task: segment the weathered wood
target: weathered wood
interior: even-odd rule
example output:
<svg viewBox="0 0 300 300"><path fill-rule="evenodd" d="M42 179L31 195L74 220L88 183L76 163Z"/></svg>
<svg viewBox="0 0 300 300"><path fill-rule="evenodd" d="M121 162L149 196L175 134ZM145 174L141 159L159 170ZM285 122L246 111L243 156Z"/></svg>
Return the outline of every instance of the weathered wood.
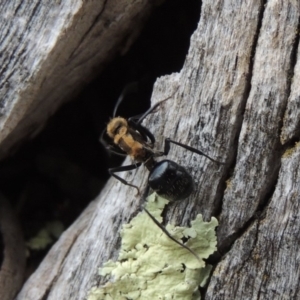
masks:
<svg viewBox="0 0 300 300"><path fill-rule="evenodd" d="M288 99L287 106L283 120L283 125L281 135L281 143L284 144L289 143L293 139L298 139L300 134L300 108L299 110L300 101L299 97L300 93L300 84L299 86L300 78L300 63L299 59L300 53L300 48L298 47L297 53L296 58L297 56L297 61L294 69L291 73L292 78L287 78L292 81L291 88ZM292 58L295 59L295 57Z"/></svg>
<svg viewBox="0 0 300 300"><path fill-rule="evenodd" d="M299 121L299 84L297 80L299 76L299 23L300 9L299 2L287 2L269 1L265 8L255 55L251 89L247 102L242 129L239 139L237 160L233 174L223 199L223 207L220 220L219 235L221 242L231 236L242 234L231 250L215 270L208 288L207 299L299 299L299 289L299 221L299 145L290 144L293 148L284 153L284 149L280 143L280 132L282 131L281 142L288 143L291 138L299 138L299 131L296 125ZM290 76L294 73L293 84Z"/></svg>
<svg viewBox="0 0 300 300"><path fill-rule="evenodd" d="M289 1L282 3L275 1L270 1L265 9L255 52L254 62L250 93L247 100L239 142L236 162L234 170L224 195L219 231L220 239L222 241L233 236L254 216L256 211L267 202L276 182L280 165L280 157L283 150L280 144L280 134L290 89L290 77L292 73L297 43L296 37L299 24L299 8L297 2L292 5ZM227 220L231 220L230 225Z"/></svg>
<svg viewBox="0 0 300 300"><path fill-rule="evenodd" d="M1 34L0 51L0 72L1 76L0 87L0 133L0 158L2 158L20 143L23 138L36 135L41 129L46 121L60 105L78 93L87 82L102 70L105 64L117 53L125 53L142 28L142 24L149 14L156 1L123 1L117 0L109 1L105 0L95 1L56 1L48 2L36 0L34 1L1 1L1 7L0 30Z"/></svg>
<svg viewBox="0 0 300 300"><path fill-rule="evenodd" d="M286 121L291 115L286 107L299 105L299 95L297 83L291 84L291 73L297 80L299 71L297 56L300 8L298 2L271 0L265 4L260 1L203 1L199 25L191 40L191 46L181 73L160 78L156 83L152 99L153 103L170 96L179 85L178 91L144 122L157 138L157 147L162 149L164 137L168 137L200 149L209 155L228 164L222 166L173 145L168 158L186 166L197 182L197 190L189 199L172 205L167 216L180 223L186 223L201 212L207 220L213 215L218 217L220 221L218 232L220 254L225 257L216 265L209 284L206 299L297 299L299 272L297 267L300 261L298 253L299 219L299 146L285 153L286 148L280 144L280 134L284 123L286 132L290 132L284 143L299 137L295 126ZM25 284L17 299L84 299L90 287L103 281L98 275L98 267L109 258L115 257L118 250L120 225L130 219L140 207L140 198L134 196L135 191L112 178L101 194L85 211L78 222L74 223L51 250L39 268ZM147 178L147 171L141 167L134 176L134 183L144 188ZM66 244L70 245L67 252L61 253ZM291 119L297 125L300 119ZM56 269L49 277L54 264ZM123 175L128 179L133 175ZM294 112L292 117L299 118Z"/></svg>
<svg viewBox="0 0 300 300"><path fill-rule="evenodd" d="M239 240L234 245L232 249L221 263L217 266L209 286L206 299L299 299L299 280L300 276L299 263L299 250L300 244L299 237L300 231L299 227L300 213L299 201L300 189L300 176L299 172L300 158L300 148L298 143L293 149L284 154L281 161L282 163L276 188L263 216L257 220L255 220Z"/></svg>

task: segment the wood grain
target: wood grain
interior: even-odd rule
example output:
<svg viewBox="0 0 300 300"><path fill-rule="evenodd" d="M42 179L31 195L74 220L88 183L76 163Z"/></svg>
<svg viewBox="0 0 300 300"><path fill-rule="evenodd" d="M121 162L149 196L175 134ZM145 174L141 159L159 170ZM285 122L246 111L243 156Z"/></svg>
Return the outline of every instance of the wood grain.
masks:
<svg viewBox="0 0 300 300"><path fill-rule="evenodd" d="M199 25L192 37L185 63L180 73L159 78L155 85L152 100L153 104L177 92L146 120L145 124L156 136L158 150L163 147L164 138L168 137L197 148L214 158L223 161L226 165L219 165L173 145L168 158L183 165L191 172L197 184L196 192L185 201L175 203L169 207L166 217L177 223L187 224L198 213L202 213L206 220L215 215L219 220L218 237L219 259L214 261L215 267L206 292L206 299L297 299L299 276L298 266L300 262L299 251L299 146L294 146L298 136L299 115L296 111L299 92L296 81L299 75L298 53L300 9L298 1L285 1L271 0L266 3L258 0L250 1L206 1L202 3ZM107 259L116 257L120 241L118 235L121 224L128 221L141 208L141 198L134 195L135 191L112 178L100 195L65 233L51 250L39 268L26 283L17 299L85 299L89 288L104 281L98 274L98 269ZM141 167L134 176L134 184L145 188L148 173ZM132 175L123 175L126 180L132 179Z"/></svg>
<svg viewBox="0 0 300 300"><path fill-rule="evenodd" d="M283 149L280 143L280 133L290 90L290 77L291 71L294 66L294 57L297 44L295 40L299 24L299 7L287 2L269 1L265 8L254 58L253 73L251 79L251 88L245 109L241 131L239 137L236 161L232 175L224 195L219 231L219 235L221 242L233 236L254 216L256 211L262 206L269 201L270 193L272 193L277 180L281 157ZM228 226L223 226L224 222Z"/></svg>
<svg viewBox="0 0 300 300"><path fill-rule="evenodd" d="M300 217L299 196L300 178L299 174L300 154L300 146L298 143L294 148L285 153L281 160L281 167L275 191L263 215L252 223L234 245L221 263L217 265L208 288L206 299L297 299L299 294L299 249L300 245L299 238L299 223Z"/></svg>

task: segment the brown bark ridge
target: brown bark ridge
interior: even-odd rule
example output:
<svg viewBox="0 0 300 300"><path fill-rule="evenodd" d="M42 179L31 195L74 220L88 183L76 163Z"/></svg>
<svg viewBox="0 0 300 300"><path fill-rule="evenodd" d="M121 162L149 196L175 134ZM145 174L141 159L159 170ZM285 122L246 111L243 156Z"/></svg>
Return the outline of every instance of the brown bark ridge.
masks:
<svg viewBox="0 0 300 300"><path fill-rule="evenodd" d="M297 299L299 282L299 230L300 226L299 193L299 169L300 155L299 144L294 144L299 138L299 84L299 30L300 10L298 1L220 1L203 1L199 25L191 39L190 49L181 72L160 78L156 83L152 99L154 103L171 95L177 90L173 97L164 103L157 111L147 118L145 124L157 137L157 148L163 148L163 139L167 137L200 149L208 155L227 163L221 166L203 157L172 145L168 158L186 166L196 180L196 191L192 196L169 207L167 217L178 223L187 223L201 212L206 220L215 215L220 223L217 233L220 258L216 262L205 295L205 299ZM37 270L25 284L17 299L84 299L90 287L97 285L104 280L98 276L98 269L107 259L116 257L120 241L118 234L121 224L128 221L140 207L140 197L135 196L135 190L122 184L115 179L111 179L99 196L61 237ZM145 188L148 172L141 167L134 176L134 184ZM132 175L122 175L127 180L132 179Z"/></svg>
<svg viewBox="0 0 300 300"><path fill-rule="evenodd" d="M140 31L155 2L146 0L138 1L108 0L90 1L54 1L48 2L36 0L34 1L7 1L2 3L1 14L1 21L0 63L1 67L0 96L1 100L0 105L0 159L9 154L24 137L33 137L40 131L45 122L62 103L75 96L90 79L98 74L113 56L117 53L125 53Z"/></svg>

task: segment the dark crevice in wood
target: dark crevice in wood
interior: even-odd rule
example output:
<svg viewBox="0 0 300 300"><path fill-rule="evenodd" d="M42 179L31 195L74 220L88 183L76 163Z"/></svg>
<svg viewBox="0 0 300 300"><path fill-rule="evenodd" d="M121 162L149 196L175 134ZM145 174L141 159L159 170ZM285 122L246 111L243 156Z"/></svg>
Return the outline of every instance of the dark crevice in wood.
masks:
<svg viewBox="0 0 300 300"><path fill-rule="evenodd" d="M237 126L236 135L234 139L233 154L232 162L230 164L227 174L224 175L224 181L230 180L236 163L238 144L238 142L243 122L243 117L247 102L251 89L251 80L252 78L255 53L258 41L259 33L261 29L262 25L263 16L265 9L266 0L262 2L261 9L259 14L256 32L253 41L249 63L249 71L247 75L247 80L243 97L241 104L240 114L240 118L237 122ZM220 201L221 206L214 211L218 212L217 216L221 213L222 209L222 201ZM222 196L222 200L224 195L225 189L223 189ZM226 189L226 184L225 187Z"/></svg>
<svg viewBox="0 0 300 300"><path fill-rule="evenodd" d="M214 263L214 270L220 261L221 261L225 254L229 252L234 242L246 233L257 220L258 219L262 220L265 216L266 211L273 196L278 178L281 165L281 157L287 147L281 147L279 140L279 134L278 136L278 141L275 147L277 153L274 154L274 158L276 162L273 168L273 172L270 176L267 186L267 190L264 192L265 196L261 199L257 208L252 218L247 221L242 228L238 229L236 233L228 237L226 241L222 245L218 245L219 253L219 257L216 257L215 261L211 261ZM299 43L299 36L293 45L293 49L291 53L291 66L290 70L294 70L296 62L297 56L297 50ZM263 11L262 11L257 33L256 38L252 52L254 57L255 48L257 43L260 28L262 23ZM250 84L248 94L245 94L245 97L249 95L251 89L251 81L253 64L251 61L251 66L249 74L249 82ZM259 230L259 224L258 222L255 236L255 240L253 245L256 245L256 241L258 240ZM286 96L287 100L291 90L291 84L288 85ZM248 257L250 259L253 252L255 248L255 246L251 250ZM293 147L296 141L295 139L288 144ZM247 261L246 259L239 269L243 269ZM283 108L281 121L285 111ZM292 78L294 74L290 74L290 78ZM234 167L235 163L230 166ZM236 140L238 140L238 134ZM299 32L299 25L298 30Z"/></svg>
<svg viewBox="0 0 300 300"><path fill-rule="evenodd" d="M176 137L177 135L179 124L180 123L176 123L176 125L174 129L173 136Z"/></svg>
<svg viewBox="0 0 300 300"><path fill-rule="evenodd" d="M34 7L31 11L31 13L28 17L28 19L26 23L26 27L24 28L24 32L30 31L29 30L29 26L30 28L32 24L31 23L34 18L37 18L35 17L39 14L37 12L41 5L42 5L42 1L37 1ZM24 35L23 36L24 38Z"/></svg>
<svg viewBox="0 0 300 300"><path fill-rule="evenodd" d="M256 225L255 236L253 244L254 245L251 250L250 250L247 258L245 259L244 260L239 267L236 272L237 273L238 273L244 268L246 264L252 256L252 254L254 250L258 240L259 224L257 221ZM254 223L252 220L249 225L250 226L252 226Z"/></svg>
<svg viewBox="0 0 300 300"><path fill-rule="evenodd" d="M265 196L260 200L258 205L252 217L247 220L242 227L237 229L235 233L229 236L223 241L222 245L218 245L218 249L223 256L228 252L229 252L231 248L235 241L244 235L246 231L250 228L257 219L263 219L266 211L268 207L274 193L279 174L281 164L280 155L273 159L278 163L274 164L274 171L271 178L268 183L268 190L265 191Z"/></svg>
<svg viewBox="0 0 300 300"><path fill-rule="evenodd" d="M299 46L300 34L299 36L300 28L300 18L299 16L298 21L297 31L296 34L294 44L293 43L290 59L290 64L289 73L287 76L288 80L289 78L290 80L287 90L287 95L289 96L291 92L292 79L294 76L294 72L297 61L297 51Z"/></svg>
<svg viewBox="0 0 300 300"><path fill-rule="evenodd" d="M246 87L244 95L244 99L242 111L242 115L243 117L245 111L247 100L250 94L250 92L252 88L251 82L253 75L253 70L255 54L257 46L260 30L261 32L263 17L265 11L265 7L267 2L267 0L263 0L265 1L262 1L261 9L259 13L257 27L256 32L254 36L253 43L251 51L251 53L249 61L249 72L247 75L248 79L247 80L248 85ZM240 133L242 126L242 124L240 124L239 131L237 137L237 142L240 135Z"/></svg>
<svg viewBox="0 0 300 300"><path fill-rule="evenodd" d="M18 15L17 14L21 8L25 3L25 1L20 1L15 10L14 11L14 15Z"/></svg>
<svg viewBox="0 0 300 300"><path fill-rule="evenodd" d="M41 299L42 300L47 300L51 289L52 288L52 284L48 286L44 294Z"/></svg>
<svg viewBox="0 0 300 300"><path fill-rule="evenodd" d="M10 27L4 29L4 27L2 33L1 31L0 41L0 45L4 43L4 41L8 38L11 31L11 30L15 29L11 26L8 26ZM5 33L4 31L5 29Z"/></svg>
<svg viewBox="0 0 300 300"><path fill-rule="evenodd" d="M186 209L191 206L190 205L189 201L183 201L184 205L183 212L182 214L178 213L176 213L177 219L178 225L179 224L183 224L180 226L188 226L186 225L190 226L190 224L187 224L183 223L184 218L185 219L190 220L195 219L193 218L188 217L192 215L192 213L190 212L187 213L188 210ZM177 218L180 216L181 216L181 218ZM178 222L178 220L179 220L181 221ZM190 223L189 221L188 223Z"/></svg>
<svg viewBox="0 0 300 300"><path fill-rule="evenodd" d="M291 150L289 151L293 151L293 150L296 146L296 144L300 142L300 137L295 137L291 139L282 146L282 156L283 156L285 152Z"/></svg>
<svg viewBox="0 0 300 300"><path fill-rule="evenodd" d="M236 164L238 146L238 142L243 123L243 119L244 113L249 95L252 87L251 82L253 71L254 59L260 31L262 26L262 22L265 9L266 0L262 2L261 9L259 14L256 32L253 41L249 63L249 71L247 75L247 80L243 97L241 102L240 117L237 123L236 135L234 139L233 146L232 157L227 170L224 175L222 180L219 182L223 182L223 184L220 184L217 195L220 195L220 200L215 201L215 206L213 210L213 214L212 215L216 216L220 215L222 211L223 199L227 184L225 183L230 181ZM231 240L233 241L228 244L230 244L235 240ZM224 248L228 248L226 245ZM230 249L231 246L228 245Z"/></svg>
<svg viewBox="0 0 300 300"><path fill-rule="evenodd" d="M213 265L213 270L212 268L211 274L213 274L218 264L223 258L226 253L230 251L231 247L234 242L231 243L226 249L224 248L220 253L220 249L218 249L218 251L212 255L211 255L207 261L209 264ZM259 225L259 223L257 223L256 228L255 239L253 243L254 247L250 250L248 257L247 257L236 271L235 273L239 273L239 270L243 269L249 259L250 259L255 248L256 243L258 239ZM257 218L251 218L245 225L243 232L240 232L240 234L241 235L232 237L232 240L236 240L245 233L247 229L255 223L256 219ZM209 284L210 278L207 285L208 286Z"/></svg>
<svg viewBox="0 0 300 300"><path fill-rule="evenodd" d="M280 163L274 175L277 174L277 176L273 176L273 180L270 181L270 188L267 192L263 200L259 204L253 216L245 223L243 227L239 229L236 233L230 236L224 241L222 246L218 245L218 252L213 255L209 258L208 262L213 265L213 269L211 273L212 274L219 263L226 254L230 251L232 246L236 240L245 235L245 234L254 223L258 220L256 232L255 236L255 240L253 243L253 245L256 245L257 243L259 231L259 224L265 217L266 211L268 207L273 195L275 191L276 185L278 179L280 168ZM251 249L248 257L250 260L251 255L255 248L255 246ZM241 269L246 265L247 259L246 259L239 269ZM281 147L281 154L283 154L285 150ZM280 162L280 156L276 159Z"/></svg>
<svg viewBox="0 0 300 300"><path fill-rule="evenodd" d="M7 70L9 70L10 65L13 61L13 58L15 55L17 48L14 48L12 52L6 59L6 63L5 64L1 66L1 70L0 75L2 78L4 74L5 78L5 80L1 81L0 84L0 88L3 89L1 88L5 89L5 84L7 84L8 80L12 77L15 71L12 67L12 70L8 73L7 74Z"/></svg>
<svg viewBox="0 0 300 300"><path fill-rule="evenodd" d="M112 244L114 244L113 250L110 254L110 256L106 258L106 261L110 260L117 261L120 251L121 248L122 238L120 233L123 227L122 223L123 224L127 224L130 222L128 221L124 222L124 220L123 219L119 219L118 226L120 227L115 227L115 229L117 229L115 233L114 231L114 239L112 242Z"/></svg>
<svg viewBox="0 0 300 300"><path fill-rule="evenodd" d="M237 238L243 235L246 230L248 230L249 226L252 226L253 221L257 219L257 218L262 219L264 218L265 214L276 188L280 170L281 166L281 158L284 153L289 147L293 147L297 140L293 140L284 147L280 143L280 134L278 134L277 144L274 148L278 151L274 155L274 161L276 161L276 164L273 164L275 170L274 171L271 178L268 183L268 189L265 194L265 196L261 199L253 217L249 219L249 221L241 228ZM290 69L291 74L286 77L292 78L294 74L294 69L296 64L297 58L297 51L299 43L299 34L297 39L296 39L291 52ZM286 99L285 103L287 107L287 101L291 91L291 87L292 81L290 81L287 88L286 95ZM281 113L280 124L279 128L282 128L283 124L283 118L286 108L283 108ZM300 30L300 18L298 24L298 30Z"/></svg>
<svg viewBox="0 0 300 300"><path fill-rule="evenodd" d="M222 259L230 250L235 241L244 235L254 223L258 220L259 222L265 218L267 208L269 207L269 204L275 191L281 165L280 162L281 157L284 152L286 147L281 147L280 151L281 155L278 155L277 159L278 163L276 170L273 174L273 179L269 181L269 191L267 191L265 197L260 202L253 216L245 223L243 227L239 229L236 233L228 237L226 241L224 241L222 246L218 245L218 254L211 257L209 262L214 265L213 271L217 265ZM258 222L255 238L254 244L255 246L258 239L259 227L259 223ZM253 251L255 247L254 247L249 254L249 259ZM246 259L241 266L242 269L247 260ZM294 139L293 144L296 142Z"/></svg>
<svg viewBox="0 0 300 300"><path fill-rule="evenodd" d="M278 133L277 137L277 145L273 148L278 152L274 154L274 160L278 163L273 164L274 170L273 174L272 179L269 180L268 189L265 194L264 198L260 201L258 206L253 217L249 220L251 225L251 220L258 218L263 219L276 188L280 170L281 166L281 158L284 153L288 148L293 147L298 140L295 139L289 143L284 146L281 145L280 140L280 133ZM291 52L290 67L290 74L286 77L291 79L294 75L294 70L297 60L297 51L299 44L299 34L293 45L293 48ZM285 108L282 109L279 128L282 128L283 124L283 119L286 108L288 101L287 101L291 91L291 87L292 81L290 80L287 86ZM300 17L298 23L298 33L300 29ZM243 231L247 230L249 226L244 226L245 229Z"/></svg>
<svg viewBox="0 0 300 300"><path fill-rule="evenodd" d="M220 252L223 257L231 248L234 242L244 234L258 217L261 218L265 213L268 207L271 200L276 187L276 183L278 179L281 163L281 157L285 150L280 144L278 134L278 140L275 146L276 152L278 152L274 154L274 159L277 163L274 165L272 174L270 174L270 177L266 186L265 196L261 199L256 210L255 214L240 228L233 234L226 239L221 246L217 245ZM291 66L290 70L294 70L297 58L297 50L299 43L299 35L293 46L291 53L291 61L290 59ZM252 51L254 57L255 50L259 34L259 31L262 25L263 11L261 11L261 16L259 25L257 30L256 39ZM289 85L288 84L286 95L287 100L291 90L291 81ZM251 62L249 75L249 79L252 77L253 62ZM251 88L251 81L249 80L250 86L248 94L245 94L245 97L249 95ZM283 109L282 112L281 122L282 122L285 109ZM294 75L292 71L289 76L291 79ZM222 258L220 256L219 260L215 261L216 265ZM294 144L296 140L294 140L288 145ZM299 31L299 23L298 21L298 33ZM232 167L236 166L232 163ZM282 128L282 125L278 128ZM236 142L238 139L237 135Z"/></svg>
<svg viewBox="0 0 300 300"><path fill-rule="evenodd" d="M227 187L227 184L231 179L236 163L237 156L238 140L242 125L242 118L240 118L240 119L237 123L238 130L236 131L236 135L234 139L231 154L231 156L228 163L225 167L226 169L224 172L224 174L220 180L219 183L216 194L216 198L214 202L214 206L212 208L212 213L211 215L216 217L218 219L222 211L224 194ZM243 106L245 106L247 97L245 96L243 101ZM224 158L220 160L223 162L225 161L225 156ZM245 95L248 93L245 92Z"/></svg>
<svg viewBox="0 0 300 300"><path fill-rule="evenodd" d="M248 97L249 97L252 87L251 82L253 71L255 53L258 41L259 35L262 25L263 17L267 1L265 0L261 2L261 9L259 13L258 21L257 26L256 33L254 37L249 64L249 72L247 75L247 81L244 93L240 111L241 111L240 118L237 123L237 127L236 134L234 141L233 152L234 153L226 174L224 176L224 184L223 189L220 193L221 195L221 199L223 199L226 188L226 181L230 180L234 169L236 165L238 142L240 134L242 128L244 112L246 107ZM235 241L245 234L246 231L251 227L260 215L261 217L261 211L264 211L268 205L271 199L271 197L275 189L275 184L274 184L278 177L280 167L280 163L275 173L276 175L270 183L271 188L264 198L265 200L260 201L259 205L254 216L247 221L242 228L241 228L234 234L230 236L224 241L222 245L218 245L218 251L209 257L208 262L213 265L212 275L214 271L218 264L222 259L230 250ZM215 207L214 212L217 216L221 214L222 210L223 201L216 202L218 205ZM255 239L258 240L258 226L257 228ZM249 258L251 257L251 253L255 249L253 248L250 253ZM206 290L203 294L205 298ZM209 285L209 279L207 286ZM244 266L243 264L241 268Z"/></svg>

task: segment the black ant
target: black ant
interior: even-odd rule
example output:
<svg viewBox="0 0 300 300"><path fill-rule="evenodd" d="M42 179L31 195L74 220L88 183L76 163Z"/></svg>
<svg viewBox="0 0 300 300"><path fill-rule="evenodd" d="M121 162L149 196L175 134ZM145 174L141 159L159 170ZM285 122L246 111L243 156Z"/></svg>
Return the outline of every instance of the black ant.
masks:
<svg viewBox="0 0 300 300"><path fill-rule="evenodd" d="M107 135L113 140L113 144L107 144L104 139L104 130L101 136L101 142L105 145L107 149L116 154L124 156L129 155L135 163L133 164L109 169L109 174L117 179L126 185L136 188L140 195L140 191L137 186L132 184L115 174L118 172L134 170L144 164L149 171L148 183L145 194L148 194L150 188L156 192L160 196L171 201L175 201L184 199L191 195L194 190L194 181L192 177L185 168L173 161L167 159L157 162L155 158L168 155L170 148L170 144L172 143L197 154L202 155L216 163L223 164L222 162L218 162L201 151L194 148L170 139L171 138L165 138L163 151L158 151L154 149L155 139L153 134L145 127L141 124L143 120L165 101L173 97L177 90L170 96L160 101L140 116L131 117L127 120L121 117L116 117L116 112L119 105L122 102L124 95L129 89L127 85L117 102L112 119L108 124L106 130ZM172 237L168 232L152 215L148 210L144 208L145 211L149 216L163 231L169 238L189 251L199 260L198 255L189 248Z"/></svg>

